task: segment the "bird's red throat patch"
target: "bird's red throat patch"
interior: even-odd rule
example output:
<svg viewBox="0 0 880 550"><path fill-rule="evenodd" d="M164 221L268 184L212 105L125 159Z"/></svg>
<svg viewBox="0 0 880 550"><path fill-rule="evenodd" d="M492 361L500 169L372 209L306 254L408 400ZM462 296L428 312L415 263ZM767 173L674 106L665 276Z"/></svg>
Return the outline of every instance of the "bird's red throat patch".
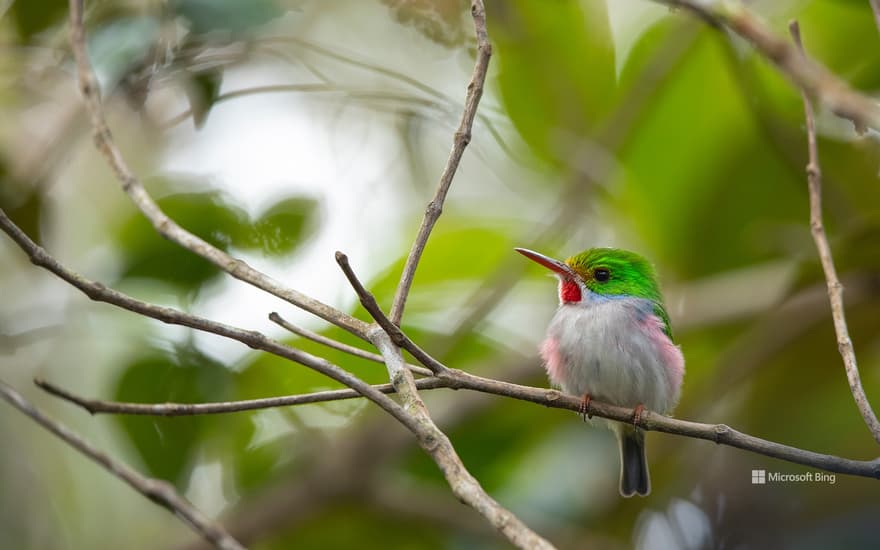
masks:
<svg viewBox="0 0 880 550"><path fill-rule="evenodd" d="M578 284L573 280L566 278L561 281L559 288L559 295L561 303L565 304L566 303L580 302L582 297L581 290Z"/></svg>

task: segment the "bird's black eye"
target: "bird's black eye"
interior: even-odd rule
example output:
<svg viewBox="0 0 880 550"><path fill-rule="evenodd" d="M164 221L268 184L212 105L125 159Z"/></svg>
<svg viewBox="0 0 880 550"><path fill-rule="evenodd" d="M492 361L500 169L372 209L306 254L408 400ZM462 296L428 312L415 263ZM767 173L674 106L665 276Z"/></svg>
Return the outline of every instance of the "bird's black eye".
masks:
<svg viewBox="0 0 880 550"><path fill-rule="evenodd" d="M610 271L606 268L598 268L594 270L593 275L596 281L601 282L607 282L610 278Z"/></svg>

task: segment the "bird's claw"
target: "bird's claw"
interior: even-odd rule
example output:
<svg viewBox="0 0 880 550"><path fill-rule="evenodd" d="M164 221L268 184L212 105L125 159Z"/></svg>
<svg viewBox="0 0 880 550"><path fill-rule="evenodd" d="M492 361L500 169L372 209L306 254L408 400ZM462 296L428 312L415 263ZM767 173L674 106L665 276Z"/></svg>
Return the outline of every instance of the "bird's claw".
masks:
<svg viewBox="0 0 880 550"><path fill-rule="evenodd" d="M586 422L588 418L592 418L592 414L590 406L592 399L591 394L587 393L583 395L581 403L579 408L579 412L582 417L584 422Z"/></svg>
<svg viewBox="0 0 880 550"><path fill-rule="evenodd" d="M633 414L632 423L635 428L640 424L642 415L645 409L644 404L639 404L633 409Z"/></svg>

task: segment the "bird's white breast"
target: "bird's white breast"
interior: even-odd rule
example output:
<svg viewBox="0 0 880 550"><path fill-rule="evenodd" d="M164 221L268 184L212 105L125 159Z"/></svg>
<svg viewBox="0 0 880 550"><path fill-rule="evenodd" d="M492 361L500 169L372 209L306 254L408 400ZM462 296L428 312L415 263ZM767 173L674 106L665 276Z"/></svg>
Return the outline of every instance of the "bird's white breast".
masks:
<svg viewBox="0 0 880 550"><path fill-rule="evenodd" d="M662 324L654 313L650 302L638 298L622 297L561 305L551 322L542 352L551 381L568 394L577 395L589 394L597 400L628 407L644 404L648 409L663 413L672 410L678 398L683 370L683 359L680 351L662 331Z"/></svg>

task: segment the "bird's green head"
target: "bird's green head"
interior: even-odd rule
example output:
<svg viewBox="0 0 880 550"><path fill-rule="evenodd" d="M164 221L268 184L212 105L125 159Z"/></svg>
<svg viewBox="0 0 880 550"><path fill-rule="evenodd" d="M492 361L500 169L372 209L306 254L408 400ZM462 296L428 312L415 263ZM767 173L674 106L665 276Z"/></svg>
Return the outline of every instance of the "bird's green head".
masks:
<svg viewBox="0 0 880 550"><path fill-rule="evenodd" d="M571 257L564 262L592 293L605 296L630 296L642 298L657 302L662 300L654 268L643 256L630 251L613 248L592 248Z"/></svg>
<svg viewBox="0 0 880 550"><path fill-rule="evenodd" d="M554 272L559 278L559 299L562 304L577 303L590 299L592 294L600 298L629 297L641 298L652 302L656 314L661 317L665 325L665 329L669 334L669 322L663 304L656 273L652 265L643 256L630 251L613 248L592 248L570 257L563 262L526 249L516 248L518 252Z"/></svg>

